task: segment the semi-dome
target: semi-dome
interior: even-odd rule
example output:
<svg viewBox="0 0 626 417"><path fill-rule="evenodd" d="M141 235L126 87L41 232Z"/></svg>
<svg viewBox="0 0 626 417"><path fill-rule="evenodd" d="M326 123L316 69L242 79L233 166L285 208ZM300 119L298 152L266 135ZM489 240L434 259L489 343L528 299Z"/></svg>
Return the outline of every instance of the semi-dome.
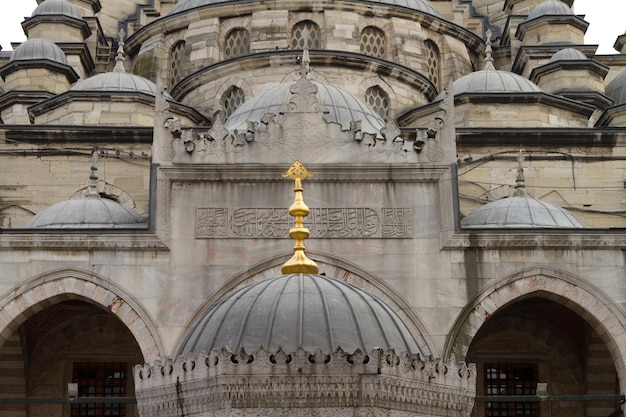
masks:
<svg viewBox="0 0 626 417"><path fill-rule="evenodd" d="M253 283L241 288L226 296L209 310L190 331L178 351L178 355L228 348L235 353L241 348L253 353L261 347L274 352L281 348L285 352L292 352L300 348L313 352L319 348L325 352L332 352L341 347L345 352L353 352L357 349L369 353L373 348L392 349L399 353L403 352L424 354L416 340L400 317L382 300L349 283L317 274L288 274Z"/></svg>
<svg viewBox="0 0 626 417"><path fill-rule="evenodd" d="M374 3L385 4L404 7L414 10L430 14L438 17L442 17L438 10L427 0L373 0L369 1L359 1L366 3ZM173 7L169 14L174 14L197 8L224 3L241 3L248 2L245 0L234 1L232 0L181 0Z"/></svg>
<svg viewBox="0 0 626 417"><path fill-rule="evenodd" d="M573 15L574 13L570 7L564 3L558 0L546 0L533 9L529 14L526 20L531 20L540 17L544 16L561 15Z"/></svg>
<svg viewBox="0 0 626 417"><path fill-rule="evenodd" d="M329 112L324 114L324 121L331 123L339 123L344 130L350 129L350 123L361 120L361 130L365 133L379 135L381 130L385 126L385 122L380 115L367 104L350 93L332 85L311 81L317 88L316 96L319 103L323 104ZM281 84L247 100L229 116L224 125L225 129L231 130L246 131L248 121L258 122L268 113L276 115L275 121L280 122L282 118L280 111L282 107L288 105L293 95L290 90L294 82Z"/></svg>
<svg viewBox="0 0 626 417"><path fill-rule="evenodd" d="M146 221L136 213L120 204L112 200L98 196L89 196L82 198L71 199L57 203L43 210L35 216L26 224L24 228L51 228L74 229L97 228L132 228L143 227L147 225Z"/></svg>
<svg viewBox="0 0 626 417"><path fill-rule="evenodd" d="M571 61L584 60L588 60L587 56L576 48L565 48L557 52L549 59L548 63L551 63L559 61Z"/></svg>
<svg viewBox="0 0 626 417"><path fill-rule="evenodd" d="M9 62L17 61L40 60L47 60L66 65L68 64L65 53L54 43L45 39L37 38L27 40L16 47L12 53Z"/></svg>
<svg viewBox="0 0 626 417"><path fill-rule="evenodd" d="M606 95L614 101L614 105L621 105L626 103L626 70L619 74L607 85L605 89Z"/></svg>
<svg viewBox="0 0 626 417"><path fill-rule="evenodd" d="M78 8L67 0L44 0L38 7L37 6L30 17L41 16L65 16L77 19L82 20L82 16L81 16Z"/></svg>
<svg viewBox="0 0 626 417"><path fill-rule="evenodd" d="M99 74L78 82L69 89L73 91L128 92L139 92L155 96L157 92L156 84L149 80L136 75L117 71Z"/></svg>

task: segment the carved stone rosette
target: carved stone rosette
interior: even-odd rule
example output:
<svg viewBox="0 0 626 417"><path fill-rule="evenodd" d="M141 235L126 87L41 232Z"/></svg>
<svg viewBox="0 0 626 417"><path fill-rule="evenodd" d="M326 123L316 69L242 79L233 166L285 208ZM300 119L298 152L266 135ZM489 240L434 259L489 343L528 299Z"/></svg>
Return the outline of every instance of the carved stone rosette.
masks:
<svg viewBox="0 0 626 417"><path fill-rule="evenodd" d="M162 417L183 415L189 417L222 416L269 416L282 415L288 411L290 416L340 416L344 415L377 416L438 416L455 417L470 416L475 394L475 370L463 363L456 365L408 354L397 355L394 351L373 350L368 354L358 350L350 354L339 349L331 353L306 351L302 349L289 353L281 351L271 353L261 348L251 355L243 350L234 353L225 348L221 352L214 351L159 361L151 365L135 366L135 386L140 416Z"/></svg>

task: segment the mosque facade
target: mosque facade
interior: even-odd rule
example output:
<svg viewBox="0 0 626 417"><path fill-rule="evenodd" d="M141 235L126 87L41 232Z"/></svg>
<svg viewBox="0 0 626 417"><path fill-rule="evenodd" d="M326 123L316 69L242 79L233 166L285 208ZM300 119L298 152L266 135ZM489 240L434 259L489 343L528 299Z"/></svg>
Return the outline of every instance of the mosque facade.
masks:
<svg viewBox="0 0 626 417"><path fill-rule="evenodd" d="M576 12L575 0L273 0L38 0L38 6L20 23L28 39L0 53L0 415L8 417L64 416L187 417L333 416L366 417L621 416L626 397L626 36L616 33L615 55L601 55L583 37L590 23Z"/></svg>

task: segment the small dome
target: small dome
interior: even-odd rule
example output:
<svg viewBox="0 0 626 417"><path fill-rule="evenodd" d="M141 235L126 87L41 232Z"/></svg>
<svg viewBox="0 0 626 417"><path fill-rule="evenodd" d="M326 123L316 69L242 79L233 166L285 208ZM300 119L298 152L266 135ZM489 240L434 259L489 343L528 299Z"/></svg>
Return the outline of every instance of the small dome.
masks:
<svg viewBox="0 0 626 417"><path fill-rule="evenodd" d="M619 74L607 85L605 89L606 95L614 101L614 105L621 105L626 103L626 70Z"/></svg>
<svg viewBox="0 0 626 417"><path fill-rule="evenodd" d="M557 52L549 59L548 63L551 63L559 61L571 61L584 60L588 60L587 56L583 53L577 49L573 48L566 48Z"/></svg>
<svg viewBox="0 0 626 417"><path fill-rule="evenodd" d="M10 62L16 61L37 60L41 60L43 59L66 65L68 64L65 53L54 43L45 39L37 38L27 40L19 45L12 53L10 58Z"/></svg>
<svg viewBox="0 0 626 417"><path fill-rule="evenodd" d="M531 11L527 18L527 21L540 17L544 16L557 15L572 15L574 14L571 8L564 3L558 0L547 0L540 4Z"/></svg>
<svg viewBox="0 0 626 417"><path fill-rule="evenodd" d="M72 4L66 0L44 0L33 12L31 17L40 16L60 15L82 20L82 17L77 7Z"/></svg>
<svg viewBox="0 0 626 417"><path fill-rule="evenodd" d="M149 80L136 75L123 72L114 72L105 73L99 74L86 79L75 84L69 89L72 91L97 91L120 92L139 92L155 96L157 92L156 84Z"/></svg>
<svg viewBox="0 0 626 417"><path fill-rule="evenodd" d="M414 10L430 14L438 17L442 17L438 10L427 0L372 0L367 3L377 3L405 7ZM232 0L180 0L173 8L169 14L174 14L201 7L219 4L229 2ZM247 2L244 0L239 2L242 3Z"/></svg>
<svg viewBox="0 0 626 417"><path fill-rule="evenodd" d="M459 95L465 93L519 93L542 92L541 88L529 80L517 74L511 72L492 69L483 70L468 74L454 81L453 86L454 95ZM443 92L438 95L436 99L443 98Z"/></svg>
<svg viewBox="0 0 626 417"><path fill-rule="evenodd" d="M334 86L315 81L311 81L317 88L316 96L319 102L328 108L329 113L324 114L324 120L340 124L343 130L349 130L351 122L361 120L361 129L365 133L380 135L380 131L385 125L385 120L367 104L346 91ZM279 114L282 107L288 105L292 96L290 89L294 82L279 85L247 100L231 114L223 126L230 131L245 131L247 127L247 121L260 121L268 112L276 115L276 122L281 121L283 116Z"/></svg>
<svg viewBox="0 0 626 417"><path fill-rule="evenodd" d="M146 221L140 216L131 210L112 200L97 196L72 199L57 203L45 209L32 218L25 226L25 228L51 228L74 229L97 228L132 228L143 227L147 225Z"/></svg>
<svg viewBox="0 0 626 417"><path fill-rule="evenodd" d="M474 210L461 220L461 226L465 228L582 228L581 223L570 213L562 208L526 195L509 197L488 203Z"/></svg>
<svg viewBox="0 0 626 417"><path fill-rule="evenodd" d="M226 296L206 313L192 329L177 352L179 356L202 351L219 350L225 347L236 353L242 347L248 352L254 352L262 346L269 351L277 351L280 347L286 352L292 352L300 348L313 352L320 348L325 352L333 352L340 347L346 352L353 352L357 349L369 353L373 348L393 349L397 352L423 353L419 345L402 320L388 305L378 298L349 283L320 275L290 274L250 284Z"/></svg>

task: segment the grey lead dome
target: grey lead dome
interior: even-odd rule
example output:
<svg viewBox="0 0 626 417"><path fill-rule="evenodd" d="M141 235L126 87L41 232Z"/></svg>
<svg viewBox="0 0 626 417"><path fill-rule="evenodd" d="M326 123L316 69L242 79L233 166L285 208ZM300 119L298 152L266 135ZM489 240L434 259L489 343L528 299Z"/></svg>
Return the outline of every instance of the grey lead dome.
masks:
<svg viewBox="0 0 626 417"><path fill-rule="evenodd" d="M550 203L528 196L513 196L488 203L474 210L461 220L461 226L467 228L583 228L582 224L570 213L566 210Z"/></svg>
<svg viewBox="0 0 626 417"><path fill-rule="evenodd" d="M404 7L417 11L424 12L438 17L442 17L438 10L427 0L375 0L373 1L357 1L361 3L376 3ZM174 14L197 8L224 3L235 3L238 1L228 0L181 0L171 11L169 14ZM239 0L238 2L243 3L244 1Z"/></svg>
<svg viewBox="0 0 626 417"><path fill-rule="evenodd" d="M82 17L77 7L72 4L66 0L46 0L36 7L31 16L31 17L40 16L46 16L57 15L65 16L77 19L82 20Z"/></svg>
<svg viewBox="0 0 626 417"><path fill-rule="evenodd" d="M403 352L424 354L422 350L402 319L382 300L348 283L320 275L290 274L250 284L226 296L206 313L189 333L176 354L183 355L227 347L235 353L242 347L250 354L262 347L273 353L281 348L286 352L293 352L300 347L312 353L320 348L325 352L333 352L340 347L346 352L353 352L357 349L369 353L373 348L392 349L399 353Z"/></svg>
<svg viewBox="0 0 626 417"><path fill-rule="evenodd" d="M527 21L544 16L559 15L572 15L574 14L571 8L564 3L558 0L547 0L540 4L531 11L527 17Z"/></svg>
<svg viewBox="0 0 626 417"><path fill-rule="evenodd" d="M25 226L25 228L50 228L73 229L98 228L134 228L147 226L147 222L140 216L131 210L112 200L104 198L98 196L72 199L57 203L45 209L32 218Z"/></svg>
<svg viewBox="0 0 626 417"><path fill-rule="evenodd" d="M10 57L10 62L17 61L40 60L47 60L66 65L68 64L65 53L54 43L45 39L37 38L33 38L25 41L15 48Z"/></svg>
<svg viewBox="0 0 626 417"><path fill-rule="evenodd" d="M73 85L69 90L76 91L97 91L120 92L139 92L155 96L157 92L156 84L149 80L136 75L123 72L109 72L90 77Z"/></svg>

